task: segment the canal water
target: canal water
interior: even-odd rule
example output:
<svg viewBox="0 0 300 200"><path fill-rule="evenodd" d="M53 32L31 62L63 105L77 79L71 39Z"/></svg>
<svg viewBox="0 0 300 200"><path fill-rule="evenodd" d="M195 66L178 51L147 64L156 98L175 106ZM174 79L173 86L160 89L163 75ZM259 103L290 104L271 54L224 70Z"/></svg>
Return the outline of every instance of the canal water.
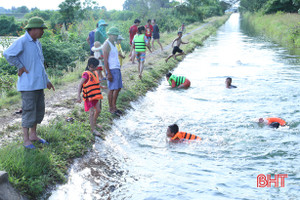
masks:
<svg viewBox="0 0 300 200"><path fill-rule="evenodd" d="M170 89L166 80L162 79L160 86L132 104L132 108L126 115L115 121L111 131L107 132L106 141L97 139L93 151L83 158L76 160L70 171L67 183L56 187L49 199L86 199L128 199L143 200L240 199L300 199L300 157L299 153L300 135L300 58L292 55L285 49L260 38L251 36L241 28L239 14L233 14L224 26L220 28L216 35L210 37L203 46L198 48L184 59L172 73L186 76L191 82L191 87L187 90ZM180 130L193 133L203 138L200 142L173 144L166 141L167 126L177 122ZM285 174L289 175L285 180L285 186L276 188L273 183L270 188L257 188L257 176L260 174ZM279 117L288 121L288 126L275 129L260 126L254 121L261 117ZM232 77L236 89L226 89L224 83L227 76Z"/></svg>

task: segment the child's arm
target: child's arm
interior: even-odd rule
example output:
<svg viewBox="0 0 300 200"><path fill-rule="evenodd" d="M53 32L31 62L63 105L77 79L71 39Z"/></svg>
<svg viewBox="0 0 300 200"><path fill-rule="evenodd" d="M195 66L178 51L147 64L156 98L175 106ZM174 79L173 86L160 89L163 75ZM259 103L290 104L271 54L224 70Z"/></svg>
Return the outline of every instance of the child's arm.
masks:
<svg viewBox="0 0 300 200"><path fill-rule="evenodd" d="M149 42L146 36L144 36L144 41L149 51L152 53L149 43Z"/></svg>
<svg viewBox="0 0 300 200"><path fill-rule="evenodd" d="M171 82L172 82L172 86L170 87L175 88L176 87L176 83L173 79Z"/></svg>
<svg viewBox="0 0 300 200"><path fill-rule="evenodd" d="M80 103L82 102L81 96L80 96L82 89L83 83L87 80L85 78L81 78L81 80L79 84L78 91L77 102Z"/></svg>
<svg viewBox="0 0 300 200"><path fill-rule="evenodd" d="M99 84L101 89L107 89L107 86L103 86Z"/></svg>

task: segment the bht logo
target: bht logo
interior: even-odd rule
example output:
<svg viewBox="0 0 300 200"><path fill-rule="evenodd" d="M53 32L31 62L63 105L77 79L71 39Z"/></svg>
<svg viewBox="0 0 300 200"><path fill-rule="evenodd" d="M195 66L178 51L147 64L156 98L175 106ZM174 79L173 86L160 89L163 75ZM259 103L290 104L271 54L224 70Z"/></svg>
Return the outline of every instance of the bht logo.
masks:
<svg viewBox="0 0 300 200"><path fill-rule="evenodd" d="M285 187L285 178L289 177L288 176L287 174L275 174L273 179L272 179L270 174L266 174L268 175L266 176L263 174L259 174L257 177L257 187L271 187L271 184L274 183L275 185L275 187L279 187L279 178L280 180L280 187Z"/></svg>

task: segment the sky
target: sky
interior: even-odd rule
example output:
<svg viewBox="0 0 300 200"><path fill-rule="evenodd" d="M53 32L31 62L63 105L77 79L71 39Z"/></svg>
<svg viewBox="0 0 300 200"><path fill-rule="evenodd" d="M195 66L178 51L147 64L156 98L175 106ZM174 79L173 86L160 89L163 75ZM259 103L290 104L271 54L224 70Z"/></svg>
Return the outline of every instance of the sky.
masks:
<svg viewBox="0 0 300 200"><path fill-rule="evenodd" d="M48 9L53 10L57 10L59 9L58 6L60 3L64 1L65 0L0 0L0 7L3 7L7 9L11 9L12 6L17 7L25 6L30 9L36 7L40 9L40 10L44 10ZM122 10L123 7L122 7L125 0L93 0L97 2L98 2L99 6L104 6L109 10L115 9L118 10ZM81 0L82 2L85 0Z"/></svg>

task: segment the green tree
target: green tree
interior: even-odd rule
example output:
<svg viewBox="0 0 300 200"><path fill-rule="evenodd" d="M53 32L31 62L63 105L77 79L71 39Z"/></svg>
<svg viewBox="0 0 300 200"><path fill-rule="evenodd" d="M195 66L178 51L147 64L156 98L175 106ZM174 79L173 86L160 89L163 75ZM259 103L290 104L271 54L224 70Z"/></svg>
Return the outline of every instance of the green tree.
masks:
<svg viewBox="0 0 300 200"><path fill-rule="evenodd" d="M66 25L73 22L77 19L78 19L78 16L81 15L81 5L80 0L66 0L60 4L59 5L60 10L59 11L65 24Z"/></svg>
<svg viewBox="0 0 300 200"><path fill-rule="evenodd" d="M12 35L16 36L17 35L17 31L20 29L19 25L16 24L15 19L13 16L9 17L4 15L1 15L0 18L0 34L1 36L6 35Z"/></svg>
<svg viewBox="0 0 300 200"><path fill-rule="evenodd" d="M24 14L29 12L29 9L25 6L20 6L22 7L18 7L15 12L18 13L24 13Z"/></svg>

